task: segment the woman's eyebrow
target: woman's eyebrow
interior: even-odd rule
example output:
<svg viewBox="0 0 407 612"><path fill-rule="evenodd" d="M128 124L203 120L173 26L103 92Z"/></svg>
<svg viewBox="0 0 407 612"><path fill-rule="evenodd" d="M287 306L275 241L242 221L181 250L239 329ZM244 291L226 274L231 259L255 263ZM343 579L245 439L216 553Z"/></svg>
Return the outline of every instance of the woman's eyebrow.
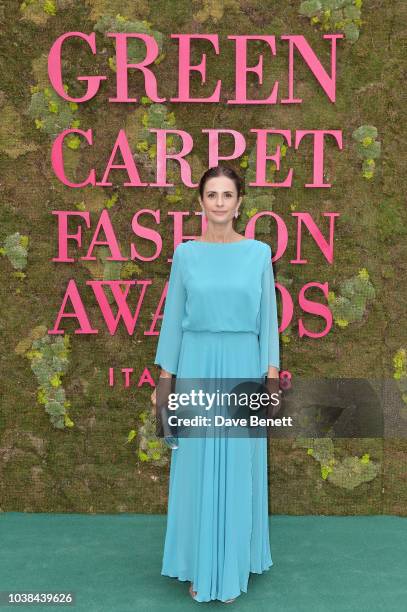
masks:
<svg viewBox="0 0 407 612"><path fill-rule="evenodd" d="M213 193L217 193L217 192L213 190L209 190L208 192L207 190L207 194ZM232 193L232 191L228 190L227 190L222 193Z"/></svg>

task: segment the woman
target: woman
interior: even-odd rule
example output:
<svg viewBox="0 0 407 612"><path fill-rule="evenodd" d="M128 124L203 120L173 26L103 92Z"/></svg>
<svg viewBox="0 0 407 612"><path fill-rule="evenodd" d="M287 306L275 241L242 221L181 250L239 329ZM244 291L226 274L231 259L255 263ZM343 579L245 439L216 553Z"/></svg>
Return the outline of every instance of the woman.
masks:
<svg viewBox="0 0 407 612"><path fill-rule="evenodd" d="M199 201L207 220L207 229L201 238L179 244L174 252L161 329L154 363L161 366L161 377L220 379L235 378L279 378L279 346L276 299L270 246L260 241L245 238L234 230L233 223L242 201L242 181L230 167L218 166L206 171L199 182ZM190 582L190 594L198 602L217 600L229 603L247 589L250 572L261 573L272 566L269 539L267 479L267 437L204 437L179 438L177 447L172 450L170 476L167 526L161 574ZM153 405L156 401L155 391L152 395Z"/></svg>

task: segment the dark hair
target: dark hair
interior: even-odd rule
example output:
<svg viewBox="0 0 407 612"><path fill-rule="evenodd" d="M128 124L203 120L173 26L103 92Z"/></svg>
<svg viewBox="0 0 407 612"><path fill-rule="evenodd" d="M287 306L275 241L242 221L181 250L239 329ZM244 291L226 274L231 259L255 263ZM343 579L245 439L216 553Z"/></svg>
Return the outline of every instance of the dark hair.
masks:
<svg viewBox="0 0 407 612"><path fill-rule="evenodd" d="M230 167L226 165L218 165L218 166L209 168L202 176L199 183L199 192L202 200L203 198L204 186L208 180L215 177L224 176L231 179L235 184L237 191L238 198L244 191L244 183L242 178Z"/></svg>

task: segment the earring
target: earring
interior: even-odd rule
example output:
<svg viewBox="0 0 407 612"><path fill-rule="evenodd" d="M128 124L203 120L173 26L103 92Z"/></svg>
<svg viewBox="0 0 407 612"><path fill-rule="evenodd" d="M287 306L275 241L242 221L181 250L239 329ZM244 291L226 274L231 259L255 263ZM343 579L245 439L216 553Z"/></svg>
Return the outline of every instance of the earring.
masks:
<svg viewBox="0 0 407 612"><path fill-rule="evenodd" d="M237 208L234 215L236 219L237 218L239 213L238 214L238 210Z"/></svg>

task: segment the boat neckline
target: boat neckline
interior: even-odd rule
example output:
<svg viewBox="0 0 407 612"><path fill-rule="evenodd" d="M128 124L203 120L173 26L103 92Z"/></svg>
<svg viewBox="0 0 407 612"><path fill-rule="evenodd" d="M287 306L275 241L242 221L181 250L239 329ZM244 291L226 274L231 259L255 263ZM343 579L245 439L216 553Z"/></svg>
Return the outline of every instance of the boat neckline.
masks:
<svg viewBox="0 0 407 612"><path fill-rule="evenodd" d="M222 245L222 246L235 244L245 242L251 242L255 240L256 239L248 238L238 240L229 242L216 242L212 241L212 242L208 241L204 241L195 239L190 241L190 242L203 244L214 245Z"/></svg>

